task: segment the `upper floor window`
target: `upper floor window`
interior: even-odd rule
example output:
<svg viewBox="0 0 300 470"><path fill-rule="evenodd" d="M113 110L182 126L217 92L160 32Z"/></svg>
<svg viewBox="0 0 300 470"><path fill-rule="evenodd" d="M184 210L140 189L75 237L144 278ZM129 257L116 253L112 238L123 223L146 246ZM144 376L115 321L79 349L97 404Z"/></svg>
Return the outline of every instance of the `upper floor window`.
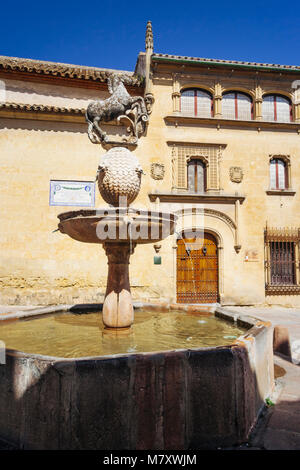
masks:
<svg viewBox="0 0 300 470"><path fill-rule="evenodd" d="M201 117L211 117L213 114L213 102L212 97L209 92L204 91L199 89L186 89L181 92L181 113Z"/></svg>
<svg viewBox="0 0 300 470"><path fill-rule="evenodd" d="M292 107L291 102L288 98L278 95L267 95L263 97L262 110L262 116L263 120L268 121L288 122L292 121Z"/></svg>
<svg viewBox="0 0 300 470"><path fill-rule="evenodd" d="M206 165L202 160L198 159L193 159L188 162L187 172L188 170L188 190L192 192L201 193L205 192L206 188Z"/></svg>
<svg viewBox="0 0 300 470"><path fill-rule="evenodd" d="M236 119L249 120L253 119L253 108L252 101L251 97L243 93L237 92L228 92L223 95L222 100L222 116L227 119Z"/></svg>
<svg viewBox="0 0 300 470"><path fill-rule="evenodd" d="M277 158L273 158L270 162L270 188L273 189L287 189L288 187L288 175L286 162L284 160Z"/></svg>

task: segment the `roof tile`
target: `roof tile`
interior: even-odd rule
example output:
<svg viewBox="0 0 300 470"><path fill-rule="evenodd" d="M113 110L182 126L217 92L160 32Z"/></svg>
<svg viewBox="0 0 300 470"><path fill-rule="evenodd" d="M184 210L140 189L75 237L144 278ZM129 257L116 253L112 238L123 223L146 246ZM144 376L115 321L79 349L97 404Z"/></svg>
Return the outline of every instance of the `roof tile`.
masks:
<svg viewBox="0 0 300 470"><path fill-rule="evenodd" d="M277 69L285 69L290 71L294 70L298 71L300 70L300 66L292 65L284 65L264 63L252 62L232 60L216 59L203 58L184 56L165 54L160 53L156 53L152 55L152 59L158 58L175 60L178 61L182 60L183 61L190 61L202 63L214 63L230 65L240 65L258 67L271 67Z"/></svg>
<svg viewBox="0 0 300 470"><path fill-rule="evenodd" d="M42 74L56 77L57 76L65 78L73 79L94 80L92 81L106 82L109 76L115 73L127 76L132 86L143 86L143 82L142 78L136 76L133 72L109 69L104 69L96 67L83 66L45 61L4 56L0 56L0 70L9 70L30 73Z"/></svg>

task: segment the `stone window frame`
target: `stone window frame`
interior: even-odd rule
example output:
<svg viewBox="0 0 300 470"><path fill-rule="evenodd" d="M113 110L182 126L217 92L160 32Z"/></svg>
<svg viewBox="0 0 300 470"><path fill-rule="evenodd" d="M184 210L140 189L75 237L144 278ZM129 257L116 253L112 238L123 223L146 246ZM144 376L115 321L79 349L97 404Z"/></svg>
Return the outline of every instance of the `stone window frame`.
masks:
<svg viewBox="0 0 300 470"><path fill-rule="evenodd" d="M180 107L179 109L181 114L189 116L200 117L213 117L214 115L214 100L213 93L209 90L205 88L197 86L188 87L184 86L180 89ZM210 100L210 111L207 116L199 115L198 116L197 110L198 106L197 103L199 98L196 92L201 92L205 94ZM193 112L191 113L184 113L182 110L182 94L187 91L193 91L194 95L193 99L194 103Z"/></svg>
<svg viewBox="0 0 300 470"><path fill-rule="evenodd" d="M295 122L295 109L294 109L292 97L288 94L281 92L265 91L262 95L262 106L263 108L263 103L265 98L271 97L275 98L273 102L274 108L274 119L265 119L263 113L263 109L261 109L261 113L262 121L275 122L275 123L288 122ZM287 121L281 121L280 118L278 119L276 101L276 97L285 99L289 104L289 120Z"/></svg>
<svg viewBox="0 0 300 470"><path fill-rule="evenodd" d="M296 194L296 193L297 192L292 189L292 178L291 163L291 159L290 155L278 154L270 154L269 157L269 169L268 167L269 175L269 187L267 191L265 192L269 195L285 195L292 196ZM286 187L282 189L278 189L274 188L271 187L270 172L270 165L271 161L276 159L281 160L285 163L286 181Z"/></svg>
<svg viewBox="0 0 300 470"><path fill-rule="evenodd" d="M172 164L172 190L179 191L188 192L187 169L188 162L192 159L196 158L198 159L202 159L206 166L206 192L219 192L221 188L220 171L220 162L222 157L222 153L226 145L224 144L189 143L172 143L172 154L171 158Z"/></svg>
<svg viewBox="0 0 300 470"><path fill-rule="evenodd" d="M233 89L229 89L223 90L222 94L221 105L222 108L221 113L221 117L225 119L230 119L243 121L244 120L254 120L254 99L253 94L249 91L242 90L238 88L231 88ZM235 96L235 116L230 118L228 118L225 116L223 108L224 98L225 97L230 94L234 94ZM250 116L248 119L242 118L244 117L239 117L239 95L245 96L249 99L250 107Z"/></svg>
<svg viewBox="0 0 300 470"><path fill-rule="evenodd" d="M201 161L204 166L203 183L204 191L203 189L204 194L207 190L207 176L209 164L209 160L206 157L202 156L191 156L193 157L188 157L186 162L187 166L187 173L189 170L189 164L193 161ZM188 191L191 191L188 186L189 186L188 175L187 176L187 187ZM196 195L198 193L201 193L201 191L195 191Z"/></svg>

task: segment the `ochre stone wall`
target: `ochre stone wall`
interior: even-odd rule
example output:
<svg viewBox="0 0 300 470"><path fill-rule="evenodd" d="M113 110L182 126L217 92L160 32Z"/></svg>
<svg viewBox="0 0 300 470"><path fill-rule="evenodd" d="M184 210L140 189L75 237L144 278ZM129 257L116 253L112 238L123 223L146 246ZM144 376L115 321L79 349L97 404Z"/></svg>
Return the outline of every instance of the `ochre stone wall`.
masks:
<svg viewBox="0 0 300 470"><path fill-rule="evenodd" d="M222 212L222 218L208 213L203 217L205 228L216 235L219 247L219 283L221 304L271 304L300 305L300 296L265 296L264 253L264 229L266 225L277 227L300 227L299 203L300 159L299 135L296 128L286 129L273 128L259 130L242 124L238 127L227 125L220 128L211 123L192 125L185 122L173 123L163 119L173 113L173 68L166 68L154 74L152 90L155 100L146 136L142 137L134 154L138 157L146 175L142 177L142 188L133 206L139 208L156 208L158 203L150 202L149 195L158 192L170 193L174 184L172 161L173 144L222 145L218 164L220 190L225 194L245 196L240 206L237 224L235 203L197 203L197 207ZM52 233L57 227L57 214L73 208L49 206L49 184L51 179L83 180L94 181L99 158L105 150L89 141L85 122L62 122L58 115L56 122L39 116L35 120L11 114L10 118L0 116L0 159L1 217L0 304L39 304L101 302L104 296L107 270L106 258L101 246L79 243L58 232ZM174 302L176 298L176 239L171 236L161 242L162 265L154 265L153 260L155 253L152 244L137 247L131 259L130 276L134 299L153 300L160 298ZM107 91L44 84L40 83L28 83L18 80L7 80L8 101L85 108L90 99L108 97ZM269 183L269 159L272 154L288 155L291 163L291 186L297 192L293 195L268 195ZM151 176L151 163L160 162L165 168L164 180L154 180ZM201 86L202 82L214 89L215 76L202 78L198 71L197 77L186 81ZM241 183L231 182L229 173L232 166L242 168L244 177ZM254 79L241 76L231 85L249 88ZM160 201L161 210L178 210L178 203ZM187 216L180 228L195 228L192 216ZM240 251L235 250L237 232L226 220L227 216L237 225ZM256 260L244 261L249 250L257 253ZM96 208L105 204L96 190ZM267 87L271 89L272 79L268 78ZM282 87L287 87L288 80L284 78ZM189 202L181 207L189 208L193 204ZM227 76L224 88L229 88Z"/></svg>

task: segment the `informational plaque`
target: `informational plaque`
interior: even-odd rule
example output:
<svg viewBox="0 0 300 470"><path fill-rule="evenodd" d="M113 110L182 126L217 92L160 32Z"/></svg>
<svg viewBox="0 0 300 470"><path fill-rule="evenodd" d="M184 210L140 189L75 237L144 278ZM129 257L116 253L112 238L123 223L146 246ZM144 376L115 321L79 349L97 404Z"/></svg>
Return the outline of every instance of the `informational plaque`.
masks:
<svg viewBox="0 0 300 470"><path fill-rule="evenodd" d="M95 182L80 181L52 180L50 182L50 206L70 206L91 207L95 206Z"/></svg>
<svg viewBox="0 0 300 470"><path fill-rule="evenodd" d="M256 249L249 249L245 251L245 259L243 259L247 262L258 262L259 260L258 250Z"/></svg>

